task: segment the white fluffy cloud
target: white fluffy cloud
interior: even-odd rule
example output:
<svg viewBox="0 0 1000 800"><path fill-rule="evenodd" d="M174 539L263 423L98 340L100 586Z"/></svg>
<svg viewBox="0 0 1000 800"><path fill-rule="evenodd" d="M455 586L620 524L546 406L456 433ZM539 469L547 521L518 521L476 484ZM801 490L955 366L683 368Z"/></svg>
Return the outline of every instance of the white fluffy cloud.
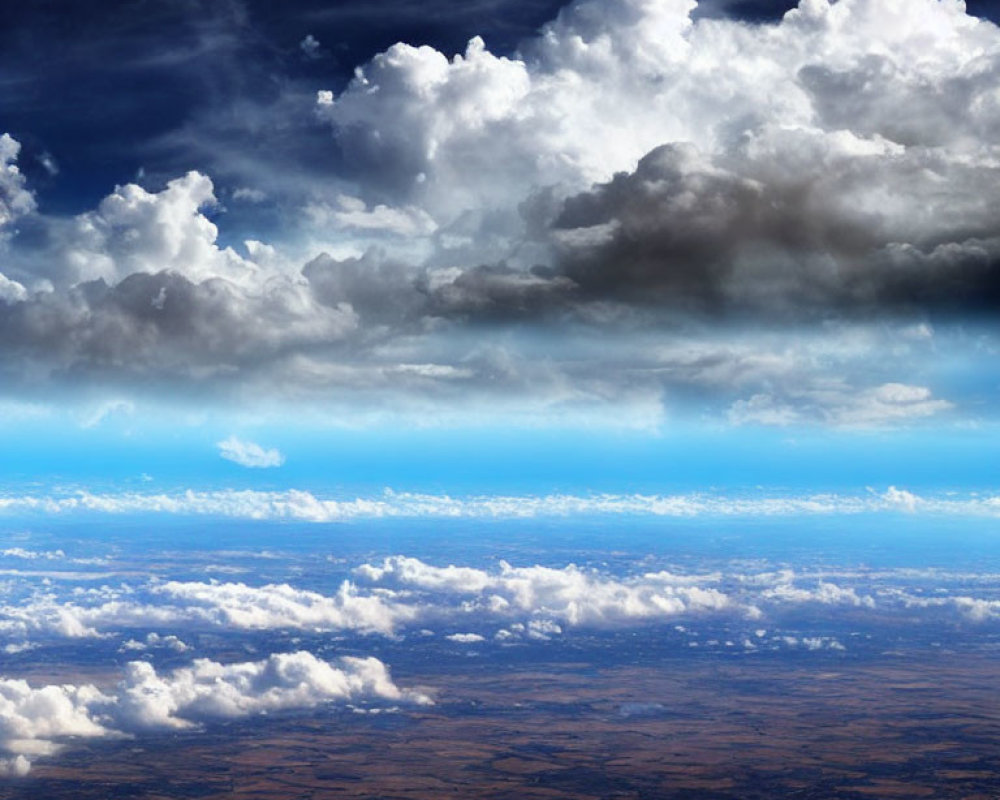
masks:
<svg viewBox="0 0 1000 800"><path fill-rule="evenodd" d="M391 633L400 623L410 620L416 611L402 603L377 595L360 593L352 583L344 582L337 593L331 596L295 588L285 584L251 587L241 583L203 583L170 581L155 588L156 594L183 608L187 614L193 609L222 627L246 629L295 628L311 630L328 630L349 629L364 632Z"/></svg>
<svg viewBox="0 0 1000 800"><path fill-rule="evenodd" d="M242 285L250 284L260 270L257 264L240 256L230 248L220 248L217 244L218 228L202 211L217 204L212 181L207 176L190 171L186 176L170 181L159 193L150 192L135 184L119 186L99 204L96 210L80 215L61 231L63 238L58 247L67 273L73 283L101 278L112 285L135 273L156 273L169 270L196 282L212 278L223 278Z"/></svg>
<svg viewBox="0 0 1000 800"><path fill-rule="evenodd" d="M13 223L19 218L34 211L36 207L33 194L25 188L25 180L16 163L21 144L4 132L0 137L0 253L4 253ZM27 291L23 285L0 272L0 301L11 303L26 299Z"/></svg>
<svg viewBox="0 0 1000 800"><path fill-rule="evenodd" d="M20 743L24 742L23 749L31 754L30 743L38 741L43 748L47 741L71 736L90 737L106 735L107 729L90 709L110 703L110 698L93 686L54 685L33 689L25 680L3 679L0 683L0 741L5 749L17 752Z"/></svg>
<svg viewBox="0 0 1000 800"><path fill-rule="evenodd" d="M875 600L869 595L859 595L854 588L840 586L831 582L819 581L815 587L810 588L795 586L789 581L780 583L773 588L765 590L761 595L765 599L793 603L819 603L827 605L845 605L871 608L875 608Z"/></svg>
<svg viewBox="0 0 1000 800"><path fill-rule="evenodd" d="M308 708L330 701L354 702L376 700L422 704L430 704L429 698L419 692L399 689L391 679L387 667L376 658L343 657L335 665L317 658L308 651L273 655L262 661L222 665L207 659L196 659L190 667L179 668L161 677L147 662L131 662L119 690L116 720L127 728L154 729L190 727L200 721L236 718L285 709Z"/></svg>
<svg viewBox="0 0 1000 800"><path fill-rule="evenodd" d="M62 740L120 735L150 730L187 729L212 720L241 718L273 711L310 708L331 701L355 703L382 702L425 705L431 702L426 695L396 686L386 667L379 659L344 657L331 664L306 651L270 655L262 661L224 664L199 658L190 665L160 675L148 662L129 662L124 677L112 692L102 692L92 685L49 685L34 689L24 680L0 679L0 748L11 756L0 761L0 772L17 776L28 774L31 758L56 752Z"/></svg>
<svg viewBox="0 0 1000 800"><path fill-rule="evenodd" d="M396 628L418 616L420 608L380 593L360 592L352 582L344 582L335 594L327 595L282 584L271 584L255 587L240 583L167 581L151 583L139 599L133 587L107 588L90 598L74 595L67 597L48 591L36 592L24 601L0 606L0 629L22 637L37 633L77 638L98 636L107 631L120 629L209 628L248 630L294 629L313 631L349 630L364 633L392 634ZM184 643L159 637L129 647L171 646L175 649Z"/></svg>
<svg viewBox="0 0 1000 800"><path fill-rule="evenodd" d="M497 57L474 38L464 54L451 59L430 48L398 44L373 59L339 97L321 91L317 110L334 128L341 145L362 167L357 181L374 192L417 199L439 221L448 222L461 212L520 202L533 187L559 185L572 192L633 168L641 157L662 144L693 142L706 152L751 158L760 130L808 134L824 150L874 156L886 167L908 147L970 157L980 152L1000 118L992 87L1000 36L994 26L966 15L964 7L956 2L876 0L806 0L776 25L754 25L712 18L691 22L694 0L581 0L567 7L513 58ZM792 139L768 141L768 160L809 155ZM907 204L891 181L872 181L870 190ZM946 85L961 93L943 94Z"/></svg>
<svg viewBox="0 0 1000 800"><path fill-rule="evenodd" d="M992 589L996 575L953 573L937 570L748 570L739 563L711 572L649 571L630 569L622 573L575 566L513 566L504 562L490 568L457 565L439 566L404 555L356 566L353 580L329 594L285 584L248 584L153 579L145 584L99 585L83 590L71 574L49 582L47 573L13 575L7 602L0 607L0 631L9 641L11 654L64 637L117 639L119 652L156 651L188 652L200 633L228 631L335 633L399 637L428 629L460 644L521 639L547 640L575 629L610 629L709 618L743 626L760 619L793 616L806 607L811 615L826 606L832 616L850 609L862 614L878 610L881 620L911 609L937 610L980 623L1000 617L1000 603Z"/></svg>
<svg viewBox="0 0 1000 800"><path fill-rule="evenodd" d="M649 619L729 609L734 605L728 596L714 588L693 585L683 579L676 584L668 573L649 574L639 578L622 581L571 565L561 569L540 566L515 567L501 561L500 571L494 573L468 568L431 566L417 559L399 556L388 558L380 565L364 565L355 570L359 576L378 583L456 594L472 598L460 606L467 611L502 618L525 614L573 626L605 626L624 621Z"/></svg>
<svg viewBox="0 0 1000 800"><path fill-rule="evenodd" d="M8 134L4 133L0 137L0 235L4 228L18 218L34 211L36 206L33 194L27 190L24 177L16 163L20 150L20 144Z"/></svg>
<svg viewBox="0 0 1000 800"><path fill-rule="evenodd" d="M240 439L235 436L230 437L218 443L219 452L221 457L248 468L265 468L282 466L285 460L283 454L276 448L265 448L253 442Z"/></svg>
<svg viewBox="0 0 1000 800"><path fill-rule="evenodd" d="M445 638L451 641L461 644L473 644L485 641L485 637L479 634L471 633L456 633L445 636Z"/></svg>

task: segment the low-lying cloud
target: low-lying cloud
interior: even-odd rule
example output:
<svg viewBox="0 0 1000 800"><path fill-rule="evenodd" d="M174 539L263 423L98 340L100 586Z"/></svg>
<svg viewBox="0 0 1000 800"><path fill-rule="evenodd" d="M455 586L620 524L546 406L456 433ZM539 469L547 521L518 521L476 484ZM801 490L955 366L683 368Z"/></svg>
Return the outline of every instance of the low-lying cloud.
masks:
<svg viewBox="0 0 1000 800"><path fill-rule="evenodd" d="M370 497L326 498L298 488L281 491L238 490L188 491L174 494L113 493L101 494L84 491L69 494L0 496L0 512L13 515L32 514L198 515L266 520L292 519L321 523L365 519L398 518L522 519L595 515L605 516L702 517L753 517L908 513L929 515L991 517L1000 514L1000 496L988 493L920 495L891 485L886 491L862 493L770 494L763 492L733 495L705 493L675 494L617 494L481 495L459 496L387 491Z"/></svg>
<svg viewBox="0 0 1000 800"><path fill-rule="evenodd" d="M995 576L951 575L932 570L753 571L736 567L700 573L628 569L623 575L592 567L500 564L489 568L458 565L438 566L414 557L392 556L379 562L361 564L331 592L285 584L151 579L148 583L103 584L83 591L70 576L55 584L38 575L17 575L19 592L0 607L0 629L17 649L56 639L120 637L119 652L153 651L181 654L197 650L198 634L226 631L259 632L275 631L396 637L427 628L461 642L481 641L470 636L508 640L520 637L547 639L573 629L609 629L707 617L746 623L809 606L891 614L913 608L951 612L978 622L1000 617L1000 601L981 590ZM928 581L938 592L926 594Z"/></svg>
<svg viewBox="0 0 1000 800"><path fill-rule="evenodd" d="M223 664L207 659L196 659L191 665L160 674L151 664L139 661L128 663L122 681L113 689L101 690L94 686L65 684L36 687L21 679L0 679L0 748L9 755L0 761L0 767L7 775L22 776L28 773L32 758L54 754L67 740L134 735L147 731L186 730L218 720L243 718L272 712L307 709L329 702L425 705L431 702L427 695L395 685L384 663L374 658L343 657L335 662L323 661L307 651L275 654L261 661Z"/></svg>

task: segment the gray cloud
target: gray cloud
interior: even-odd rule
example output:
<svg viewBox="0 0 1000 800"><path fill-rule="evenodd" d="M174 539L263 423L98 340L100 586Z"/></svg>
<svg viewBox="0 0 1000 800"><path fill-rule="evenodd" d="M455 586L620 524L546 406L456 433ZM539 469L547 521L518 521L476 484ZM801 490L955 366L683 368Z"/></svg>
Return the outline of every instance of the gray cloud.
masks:
<svg viewBox="0 0 1000 800"><path fill-rule="evenodd" d="M666 145L643 157L634 173L617 175L610 183L568 199L553 228L565 274L588 296L677 309L694 313L810 314L843 311L863 312L993 308L1000 282L1000 230L991 211L999 202L996 166L971 165L927 151L897 149L884 142L875 149L846 134L833 143L806 132L762 130L748 135L738 153L706 158L692 146Z"/></svg>

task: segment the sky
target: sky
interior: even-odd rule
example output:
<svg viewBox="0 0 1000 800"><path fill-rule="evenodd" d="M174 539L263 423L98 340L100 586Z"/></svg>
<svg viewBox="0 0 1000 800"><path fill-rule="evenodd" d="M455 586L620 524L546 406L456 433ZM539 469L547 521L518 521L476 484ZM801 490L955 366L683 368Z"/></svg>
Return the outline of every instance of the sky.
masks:
<svg viewBox="0 0 1000 800"><path fill-rule="evenodd" d="M747 493L778 497L840 490L857 499L895 489L936 495L990 491L998 428L998 224L1000 14L995 4L933 0L803 0L800 4L717 0L479 0L471 3L118 1L85 8L72 2L26 3L7 10L0 36L0 427L7 499L73 496L73 492L306 491L340 499L392 491L470 495Z"/></svg>
<svg viewBox="0 0 1000 800"><path fill-rule="evenodd" d="M0 778L24 777L74 742L197 730L220 721L327 707L415 710L448 696L448 670L483 652L495 668L568 641L572 658L629 662L634 648L752 658L761 653L839 659L912 647L990 652L1000 617L995 534L1000 407L1000 4L951 0L466 0L112 0L101 2L7 2L0 31ZM427 691L404 680L412 664L445 666Z"/></svg>

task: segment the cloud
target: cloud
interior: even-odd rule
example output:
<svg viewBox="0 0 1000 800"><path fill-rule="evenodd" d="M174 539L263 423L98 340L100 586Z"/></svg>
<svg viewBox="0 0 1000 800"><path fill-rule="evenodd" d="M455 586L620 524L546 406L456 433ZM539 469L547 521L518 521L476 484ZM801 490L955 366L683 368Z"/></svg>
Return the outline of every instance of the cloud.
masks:
<svg viewBox="0 0 1000 800"><path fill-rule="evenodd" d="M4 234L4 230L19 218L36 210L36 203L33 195L26 187L25 178L16 163L20 150L20 143L5 132L0 137L0 235Z"/></svg>
<svg viewBox="0 0 1000 800"><path fill-rule="evenodd" d="M13 547L0 550L0 557L24 559L27 560L58 560L65 559L66 556L64 551L60 549L52 551L36 551L30 550L20 547Z"/></svg>
<svg viewBox="0 0 1000 800"><path fill-rule="evenodd" d="M811 651L825 650L842 651L846 650L843 644L835 638L829 637L809 637L783 636L779 640L785 645L795 648L801 647Z"/></svg>
<svg viewBox="0 0 1000 800"><path fill-rule="evenodd" d="M704 314L763 313L797 316L813 308L887 311L969 308L990 302L996 292L997 233L982 201L994 181L989 164L972 165L964 154L945 155L906 148L884 139L866 140L849 133L768 127L746 132L733 153L706 155L690 144L665 144L643 157L635 171L567 200L553 227L562 267L585 294L674 307L681 312Z"/></svg>
<svg viewBox="0 0 1000 800"><path fill-rule="evenodd" d="M4 132L0 137L0 254L4 254L13 231L13 225L20 218L35 211L36 207L34 195L26 189L24 177L16 163L20 149L20 143ZM22 284L0 273L0 301L10 304L22 301L27 297L27 291Z"/></svg>
<svg viewBox="0 0 1000 800"><path fill-rule="evenodd" d="M322 58L324 54L319 41L311 34L307 34L305 38L298 44L304 58L308 60L316 60Z"/></svg>
<svg viewBox="0 0 1000 800"><path fill-rule="evenodd" d="M499 573L455 567L435 567L413 558L397 556L386 559L380 566L364 565L355 570L358 575L381 584L456 594L474 599L462 602L461 608L465 611L503 619L524 614L572 626L607 626L615 623L728 610L732 607L732 600L718 589L693 585L683 580L676 586L668 573L653 574L630 580L621 581L570 565L560 570L541 566L515 567L501 561ZM456 641L474 641L470 639L449 637Z"/></svg>
<svg viewBox="0 0 1000 800"><path fill-rule="evenodd" d="M0 629L11 642L10 652L49 646L62 639L90 638L111 641L120 653L156 651L182 654L212 638L202 634L241 631L383 636L399 641L413 635L437 634L450 642L489 645L529 640L541 642L586 631L618 630L684 622L681 633L703 620L749 631L801 619L813 625L820 615L835 623L841 616L868 617L872 624L923 625L951 618L985 624L1000 617L1000 601L993 590L995 574L905 569L778 569L765 564L749 570L740 560L710 572L648 571L642 563L618 570L578 566L512 565L502 561L488 568L465 565L440 566L401 555L355 566L352 577L331 594L291 585L206 582L155 578L143 584L95 585L85 589L68 575L55 582L45 580L45 573L12 576L7 601L0 609Z"/></svg>
<svg viewBox="0 0 1000 800"><path fill-rule="evenodd" d="M317 112L331 124L338 144L358 170L358 186L384 204L420 205L444 233L484 208L517 207L538 187L550 187L549 218L523 220L507 255L539 235L556 254L554 264L587 298L666 306L685 313L802 313L803 307L874 309L990 304L996 293L996 226L990 211L996 180L990 133L1000 122L992 92L1000 34L994 26L966 15L962 7L925 0L902 7L859 0L805 2L774 25L750 25L730 20L690 19L694 2L584 1L570 5L514 58L496 57L476 38L453 60L429 48L397 45L372 60L340 96L321 92ZM484 218L472 237L497 236L501 230Z"/></svg>
<svg viewBox="0 0 1000 800"><path fill-rule="evenodd" d="M36 592L20 603L12 601L0 607L0 628L22 637L37 633L72 638L96 637L109 630L168 629L175 627L202 629L249 630L303 630L316 632L350 630L365 634L376 633L388 635L417 616L420 609L385 594L364 592L346 580L335 594L328 595L283 584L252 586L242 583L165 581L151 583L138 595L134 587L107 588L90 596L78 593L63 597L49 590ZM181 643L157 634L139 645L178 648Z"/></svg>
<svg viewBox="0 0 1000 800"><path fill-rule="evenodd" d="M409 689L400 689L392 680L384 663L374 658L344 657L331 664L306 651L274 654L261 661L225 664L198 658L190 665L160 675L148 662L130 662L113 694L106 694L91 685L50 685L34 689L24 680L0 679L0 747L13 756L0 762L5 773L21 777L29 771L31 758L54 753L62 741L74 738L93 738L151 731L192 729L200 724L279 711L311 708L327 702L361 703L382 702L425 705L431 702L427 696Z"/></svg>
<svg viewBox="0 0 1000 800"><path fill-rule="evenodd" d="M24 680L12 679L0 679L0 748L13 756L2 761L6 772L18 777L28 773L32 756L51 754L57 750L59 740L70 737L96 738L109 735L110 731L103 720L101 710L112 702L112 698L91 685L55 685L33 688Z"/></svg>
<svg viewBox="0 0 1000 800"><path fill-rule="evenodd" d="M29 760L22 755L17 756L9 759L0 759L0 776L11 777L23 777L30 772L31 764Z"/></svg>
<svg viewBox="0 0 1000 800"><path fill-rule="evenodd" d="M376 658L342 657L335 665L319 659L306 650L292 653L275 654L262 661L222 665L207 659L197 659L192 664L161 677L147 662L131 662L119 690L116 719L130 729L152 729L187 728L198 722L235 718L288 709L309 708L329 701L358 702L378 700L425 705L431 703L428 697L415 691L399 689L391 679L387 667Z"/></svg>
<svg viewBox="0 0 1000 800"><path fill-rule="evenodd" d="M855 589L849 587L845 588L829 582L820 581L814 588L806 588L794 586L791 582L780 583L772 589L765 590L762 595L764 599L795 603L818 603L828 605L848 605L858 607L875 608L875 600L869 595L858 595Z"/></svg>
<svg viewBox="0 0 1000 800"><path fill-rule="evenodd" d="M351 582L344 582L333 597L316 592L297 589L286 584L253 587L240 583L207 583L170 581L154 588L155 595L181 607L180 615L195 614L224 628L252 629L295 628L318 631L348 629L364 632L392 633L397 626L413 617L415 611L404 604L382 596L360 593Z"/></svg>
<svg viewBox="0 0 1000 800"><path fill-rule="evenodd" d="M235 436L230 437L218 443L219 453L224 458L247 468L262 468L277 467L283 465L285 460L284 455L278 450L274 448L266 449L253 442L241 440Z"/></svg>
<svg viewBox="0 0 1000 800"><path fill-rule="evenodd" d="M946 400L934 398L930 388L899 383L888 383L860 391L839 382L831 381L826 383L792 389L786 399L780 400L769 394L756 394L747 399L736 401L729 410L728 419L735 424L796 425L817 418L837 427L874 427L933 416L953 408L953 404Z"/></svg>
<svg viewBox="0 0 1000 800"><path fill-rule="evenodd" d="M683 517L739 516L748 517L869 514L902 512L952 516L996 516L1000 511L1000 497L990 494L923 496L892 486L885 491L865 494L748 494L732 495L701 493L669 495L644 494L540 495L475 495L466 497L387 491L380 495L350 499L323 498L305 490L267 491L246 490L188 491L175 494L99 494L83 491L66 495L9 495L0 497L0 513L184 514L254 519L292 519L317 522L388 518L502 518L521 519L583 515ZM442 582L477 580L474 574L457 570L452 579L447 572L438 577Z"/></svg>
<svg viewBox="0 0 1000 800"><path fill-rule="evenodd" d="M344 581L336 593L329 595L284 584L251 585L236 583L154 580L144 586L101 587L90 592L67 591L44 587L0 607L0 629L17 638L39 635L72 638L100 637L116 631L171 630L171 634L149 633L144 641L128 637L120 646L124 651L169 648L182 653L186 648L178 632L211 630L246 631L295 630L317 632L349 631L394 636L411 625L424 625L442 620L462 624L503 624L510 634L542 639L561 633L562 627L601 627L710 613L742 613L742 605L717 587L719 575L686 576L660 572L620 578L571 565L561 568L537 566L514 567L502 561L499 570L489 571L468 567L437 567L412 557L394 556L378 564L362 564L354 570L358 581ZM458 634L457 642L484 641L484 634L473 631Z"/></svg>
<svg viewBox="0 0 1000 800"><path fill-rule="evenodd" d="M450 641L463 644L474 643L479 643L485 641L485 637L479 634L471 633L456 633L445 636L445 638Z"/></svg>
<svg viewBox="0 0 1000 800"><path fill-rule="evenodd" d="M9 237L0 287L0 369L12 391L49 386L204 393L238 402L312 403L338 418L349 413L449 420L485 412L518 419L643 419L650 427L695 408L737 424L908 425L972 407L974 396L951 396L938 373L911 378L927 358L946 359L952 315L993 314L998 296L997 153L1000 107L994 100L1000 31L953 3L807 0L772 25L708 18L684 0L577 0L512 55L498 56L477 37L455 58L425 46L395 45L362 66L344 91L321 90L307 120L290 99L279 126L325 125L331 172L306 180L250 174L221 190L202 172L188 172L158 188L119 185L93 209L69 218L39 213L16 165L17 143L3 139L3 213L30 234ZM274 242L228 243L217 193L243 209L236 230L255 214L277 213L282 221Z"/></svg>
<svg viewBox="0 0 1000 800"><path fill-rule="evenodd" d="M162 191L152 194L137 184L125 184L103 199L96 209L55 228L54 262L62 268L59 272L51 272L48 277L74 284L97 280L113 285L136 273L153 274L168 271L196 282L211 278L223 278L244 286L252 280L259 267L230 249L217 246L218 228L202 211L217 204L212 181L205 175L193 171L168 183Z"/></svg>
<svg viewBox="0 0 1000 800"><path fill-rule="evenodd" d="M175 635L171 634L163 636L155 632L151 632L146 636L144 641L130 639L124 642L120 648L121 651L144 651L152 649L167 649L177 653L183 653L189 651L191 647Z"/></svg>

